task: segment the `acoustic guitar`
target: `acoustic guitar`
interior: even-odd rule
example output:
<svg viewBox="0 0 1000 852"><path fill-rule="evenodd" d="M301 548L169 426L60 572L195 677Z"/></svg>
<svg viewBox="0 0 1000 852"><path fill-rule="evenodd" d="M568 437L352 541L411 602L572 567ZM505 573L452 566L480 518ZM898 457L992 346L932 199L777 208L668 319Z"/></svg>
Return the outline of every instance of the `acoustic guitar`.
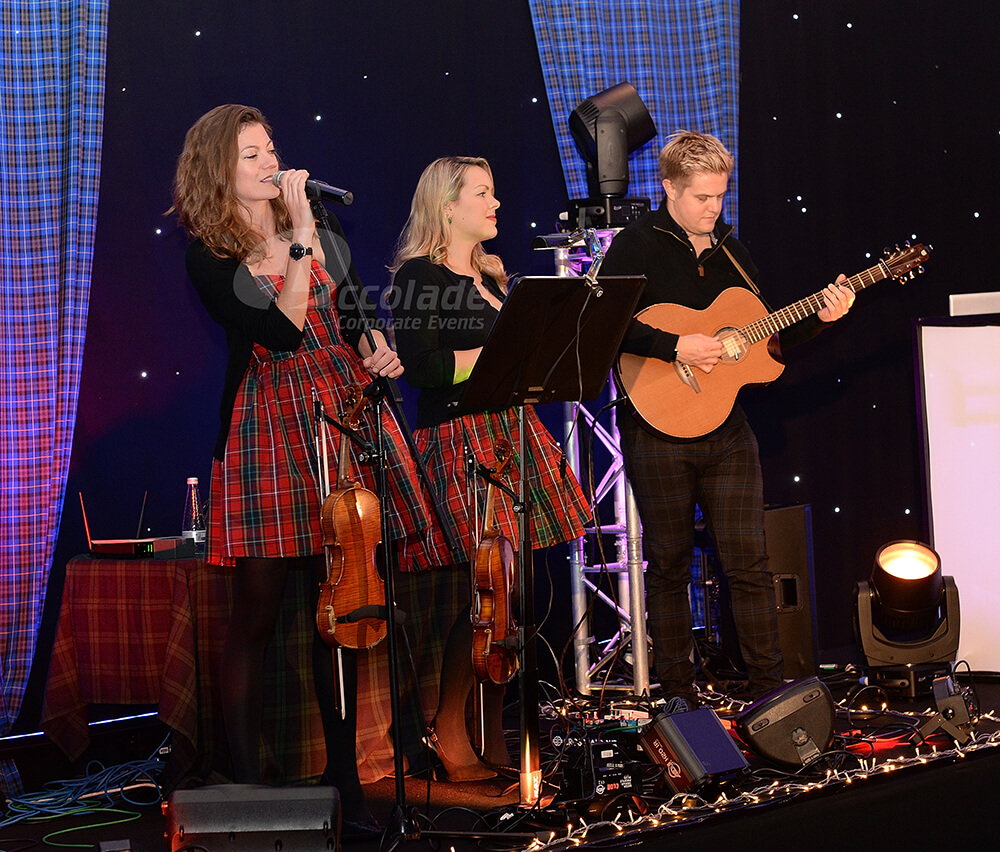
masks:
<svg viewBox="0 0 1000 852"><path fill-rule="evenodd" d="M771 314L752 291L742 288L731 288L723 291L709 307L700 311L673 304L656 304L636 314L637 321L681 336L698 333L718 338L723 346L722 359L708 372L682 364L622 352L615 367L616 382L628 397L642 421L655 432L671 438L696 438L711 432L726 420L743 385L770 383L784 370L776 340L776 333L821 310L825 304L821 291ZM930 248L919 244L888 253L878 264L841 282L855 293L883 279L912 279L929 255Z"/></svg>

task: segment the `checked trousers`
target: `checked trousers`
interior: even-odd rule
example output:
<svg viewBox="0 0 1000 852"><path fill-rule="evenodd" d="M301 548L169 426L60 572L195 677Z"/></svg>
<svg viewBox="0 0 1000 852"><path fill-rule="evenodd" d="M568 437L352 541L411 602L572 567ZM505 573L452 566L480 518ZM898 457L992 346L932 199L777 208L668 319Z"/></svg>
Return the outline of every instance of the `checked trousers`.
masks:
<svg viewBox="0 0 1000 852"><path fill-rule="evenodd" d="M633 489L642 525L642 548L647 565L645 576L648 631L653 647L653 671L666 695L678 694L693 699L695 672L689 587L694 544L695 505L700 506L716 545L718 556L728 583L736 629L749 678L749 688L754 698L782 684L782 658L778 632L775 596L764 540L763 486L757 441L747 422L724 426L699 441L685 443L668 441L645 430L629 415L618 418L626 472Z"/></svg>

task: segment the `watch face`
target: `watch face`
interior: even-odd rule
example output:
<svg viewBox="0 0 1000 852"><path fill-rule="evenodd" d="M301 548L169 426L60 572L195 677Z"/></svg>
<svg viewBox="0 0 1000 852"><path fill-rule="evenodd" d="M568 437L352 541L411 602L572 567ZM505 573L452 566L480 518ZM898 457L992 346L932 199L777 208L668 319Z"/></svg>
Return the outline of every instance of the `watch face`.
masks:
<svg viewBox="0 0 1000 852"><path fill-rule="evenodd" d="M299 260L306 256L312 254L312 247L306 248L301 243L292 243L289 248L289 255L292 260Z"/></svg>

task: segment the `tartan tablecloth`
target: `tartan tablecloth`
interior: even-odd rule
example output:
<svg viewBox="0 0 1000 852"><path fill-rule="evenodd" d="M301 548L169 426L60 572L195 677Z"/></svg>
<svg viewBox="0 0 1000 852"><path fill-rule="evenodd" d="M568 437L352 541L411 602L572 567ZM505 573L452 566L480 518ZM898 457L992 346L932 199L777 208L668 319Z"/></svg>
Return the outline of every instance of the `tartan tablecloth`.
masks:
<svg viewBox="0 0 1000 852"><path fill-rule="evenodd" d="M81 557L68 562L61 610L49 670L42 715L42 730L73 760L88 747L87 704L158 704L158 717L173 730L170 781L177 784L186 775L230 774L215 685L219 682L222 646L231 606L233 569L204 564L199 560L109 560ZM266 661L262 757L267 781L278 783L316 777L323 772L325 760L322 729L312 684L310 645L314 627L308 603L308 578L292 571L279 624ZM359 770L363 781L375 781L391 769L390 719L385 654L362 652L359 657Z"/></svg>
<svg viewBox="0 0 1000 852"><path fill-rule="evenodd" d="M172 615L171 606L175 576L180 572L196 570L202 566L198 560L108 560L76 557L68 562L60 615L48 675L42 717L42 729L72 760L80 756L88 745L87 704L157 704Z"/></svg>

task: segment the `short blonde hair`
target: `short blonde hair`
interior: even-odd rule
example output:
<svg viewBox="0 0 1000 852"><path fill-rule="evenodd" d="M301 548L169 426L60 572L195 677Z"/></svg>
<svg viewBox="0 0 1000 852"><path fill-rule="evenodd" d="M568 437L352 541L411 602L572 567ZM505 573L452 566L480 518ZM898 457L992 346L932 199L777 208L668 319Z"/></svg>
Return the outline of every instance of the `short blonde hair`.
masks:
<svg viewBox="0 0 1000 852"><path fill-rule="evenodd" d="M669 180L682 190L689 185L695 175L702 173L717 174L730 174L735 166L734 158L717 137L687 130L680 130L671 135L658 156L661 180Z"/></svg>

